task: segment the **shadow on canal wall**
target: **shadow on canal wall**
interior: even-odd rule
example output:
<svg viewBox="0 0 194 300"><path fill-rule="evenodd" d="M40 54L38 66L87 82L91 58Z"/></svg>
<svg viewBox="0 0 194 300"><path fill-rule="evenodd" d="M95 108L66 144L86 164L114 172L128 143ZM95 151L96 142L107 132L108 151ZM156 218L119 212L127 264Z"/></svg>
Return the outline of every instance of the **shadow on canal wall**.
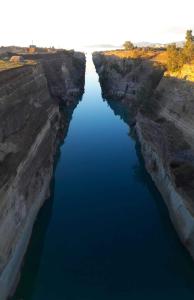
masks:
<svg viewBox="0 0 194 300"><path fill-rule="evenodd" d="M34 225L30 242L25 256L23 262L23 266L21 270L21 277L15 293L11 300L23 300L23 295L25 295L25 299L30 300L33 293L34 288L38 274L45 242L45 238L50 221L52 216L53 204L54 200L55 182L55 173L57 166L60 161L61 152L61 148L64 143L67 136L70 123L71 122L74 110L78 104L82 100L82 96L78 97L76 102L72 103L67 107L61 107L61 112L63 115L61 127L61 131L59 131L59 136L60 144L56 152L54 163L53 177L50 186L50 197L45 201L38 214Z"/></svg>
<svg viewBox="0 0 194 300"><path fill-rule="evenodd" d="M145 166L145 162L141 152L141 146L139 142L135 131L133 122L125 105L125 104L120 102L116 100L110 100L104 99L108 104L116 116L119 116L129 127L129 138L132 138L135 144L135 148L138 159L138 163L135 163L133 169L134 173L134 177L145 186L146 186L153 198L156 206L159 213L160 220L164 229L167 234L171 236L170 240L172 245L176 250L179 249L181 255L185 257L187 264L187 270L190 275L188 278L192 278L193 270L193 261L191 257L182 244L169 218L168 210L164 202L162 197L150 175L147 171ZM175 266L180 263L177 261L176 256L171 257L171 263ZM191 288L193 286L193 282L192 279L189 283ZM179 243L179 247L175 246ZM169 227L172 229L169 232Z"/></svg>

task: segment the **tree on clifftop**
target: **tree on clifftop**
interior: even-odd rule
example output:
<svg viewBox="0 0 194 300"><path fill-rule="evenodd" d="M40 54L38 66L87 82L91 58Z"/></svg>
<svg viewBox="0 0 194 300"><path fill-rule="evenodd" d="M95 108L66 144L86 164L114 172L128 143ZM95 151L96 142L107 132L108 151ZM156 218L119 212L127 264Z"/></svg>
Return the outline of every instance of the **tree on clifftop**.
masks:
<svg viewBox="0 0 194 300"><path fill-rule="evenodd" d="M125 41L125 44L124 42L123 46L125 50L129 50L134 49L134 46L132 42L130 41Z"/></svg>
<svg viewBox="0 0 194 300"><path fill-rule="evenodd" d="M186 44L192 44L194 41L194 36L192 34L192 30L187 30L186 35Z"/></svg>
<svg viewBox="0 0 194 300"><path fill-rule="evenodd" d="M190 62L194 55L194 36L192 34L192 30L187 30L186 35L186 39L185 44L183 49L183 53L185 62Z"/></svg>
<svg viewBox="0 0 194 300"><path fill-rule="evenodd" d="M192 30L187 30L186 35L184 47L182 49L176 47L176 44L172 44L167 47L167 67L169 71L176 71L180 70L183 65L187 63L190 63L194 58L194 37L192 34Z"/></svg>
<svg viewBox="0 0 194 300"><path fill-rule="evenodd" d="M173 71L173 72L178 70L181 64L180 59L180 55L179 51L176 47L176 44L174 43L169 45L168 44L167 51L167 67L169 71Z"/></svg>

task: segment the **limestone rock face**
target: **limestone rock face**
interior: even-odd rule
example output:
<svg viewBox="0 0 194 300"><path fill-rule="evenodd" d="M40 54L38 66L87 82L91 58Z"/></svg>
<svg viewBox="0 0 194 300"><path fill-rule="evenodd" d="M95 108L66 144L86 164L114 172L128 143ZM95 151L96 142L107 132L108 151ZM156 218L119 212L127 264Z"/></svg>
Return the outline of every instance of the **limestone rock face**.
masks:
<svg viewBox="0 0 194 300"><path fill-rule="evenodd" d="M160 80L165 70L160 65L149 59L149 60L138 58L137 59L131 58L121 58L115 55L106 55L102 52L93 52L93 60L97 71L99 75L99 78L102 89L103 96L108 99L113 99L126 101L131 102L135 102L140 97L142 92L150 93L151 90L155 88Z"/></svg>
<svg viewBox="0 0 194 300"><path fill-rule="evenodd" d="M110 105L114 110L116 106L111 99L115 99L121 104L120 112L123 111L121 116L129 125L132 116L138 139L141 145L141 149L145 162L146 167L148 171L162 195L168 208L170 217L174 225L181 240L194 258L194 164L194 76L193 65L184 65L182 69L176 73L168 73L152 60L148 59L137 61L122 58L112 55L107 55L102 52L93 54L94 61L104 95L109 99ZM131 94L134 89L134 95Z"/></svg>
<svg viewBox="0 0 194 300"><path fill-rule="evenodd" d="M83 54L74 52L76 53L56 54L38 57L36 56L31 57L38 63L32 65L28 65L0 72L0 300L6 300L14 286L20 269L21 263L29 241L33 225L37 214L44 201L49 195L49 188L53 170L54 155L61 138L67 130L73 109L78 101L84 89L85 58ZM71 99L71 109L68 109L68 115L65 110L60 110L59 102L62 101L64 108ZM66 71L63 71L65 65ZM71 92L73 87L74 93Z"/></svg>
<svg viewBox="0 0 194 300"><path fill-rule="evenodd" d="M188 250L194 259L194 206L193 202L194 192L194 149L186 140L183 132L176 128L174 124L164 119L152 120L139 114L137 117L136 130L141 146L141 150L145 161L146 167L156 185L161 193L168 208L171 220L181 240Z"/></svg>
<svg viewBox="0 0 194 300"><path fill-rule="evenodd" d="M68 102L74 101L75 97L78 98L82 95L84 90L85 72L85 68L82 67L85 66L85 57L82 53L71 51L61 51L61 52L50 54L43 54L25 55L24 58L30 60L35 58L39 62L41 62L47 81L49 90L51 95L54 99L59 101L66 105Z"/></svg>

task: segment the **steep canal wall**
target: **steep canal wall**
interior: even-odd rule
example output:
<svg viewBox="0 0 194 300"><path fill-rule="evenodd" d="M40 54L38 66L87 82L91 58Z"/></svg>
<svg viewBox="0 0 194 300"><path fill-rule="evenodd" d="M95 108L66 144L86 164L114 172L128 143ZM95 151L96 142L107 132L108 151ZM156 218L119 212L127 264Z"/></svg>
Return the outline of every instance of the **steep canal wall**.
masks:
<svg viewBox="0 0 194 300"><path fill-rule="evenodd" d="M70 51L65 51L52 54L30 55L23 57L29 62L15 68L0 71L0 189L0 299L5 300L16 285L21 265L31 234L33 225L38 212L45 199L49 197L50 183L53 171L54 157L58 146L68 128L69 123L73 109L78 102L84 90L85 62L85 56L81 53ZM64 112L63 107L69 107L69 113Z"/></svg>
<svg viewBox="0 0 194 300"><path fill-rule="evenodd" d="M168 208L170 217L181 240L194 259L194 207L193 203L194 191L194 123L193 119L194 105L194 92L193 65L184 65L178 73L165 72L165 65L162 59L165 53L158 51L148 52L135 50L128 58L129 53L124 51L96 52L92 55L99 77L103 96L111 101L113 99L119 101L125 111L125 120L131 125L135 125L136 133L141 144L141 148L147 169L163 197ZM136 53L136 57L131 56Z"/></svg>

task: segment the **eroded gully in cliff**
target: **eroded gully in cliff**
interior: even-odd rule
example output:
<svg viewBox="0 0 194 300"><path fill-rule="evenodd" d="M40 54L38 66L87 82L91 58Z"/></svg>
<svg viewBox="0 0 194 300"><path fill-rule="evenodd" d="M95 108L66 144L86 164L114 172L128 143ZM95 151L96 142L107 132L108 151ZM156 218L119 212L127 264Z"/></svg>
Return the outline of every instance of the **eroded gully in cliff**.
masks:
<svg viewBox="0 0 194 300"><path fill-rule="evenodd" d="M102 98L97 76L90 56L88 56L87 67L85 93L82 100L74 111L67 138L62 146L54 177L52 197L48 200L40 212L34 228L33 233L22 271L20 283L13 299L34 300L62 300L66 299L77 300L89 300L156 299L194 299L194 271L193 262L179 241L169 220L167 211L163 201L145 170L135 142L129 135L129 128L111 109Z"/></svg>

